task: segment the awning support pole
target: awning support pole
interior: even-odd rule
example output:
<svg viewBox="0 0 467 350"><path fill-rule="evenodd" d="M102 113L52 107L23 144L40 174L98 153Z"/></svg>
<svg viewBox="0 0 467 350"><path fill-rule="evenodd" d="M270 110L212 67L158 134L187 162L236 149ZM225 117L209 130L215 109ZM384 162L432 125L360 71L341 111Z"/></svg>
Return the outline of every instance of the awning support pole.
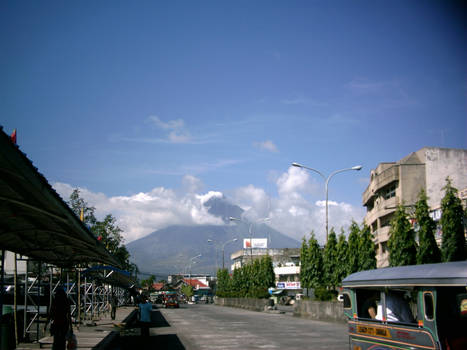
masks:
<svg viewBox="0 0 467 350"><path fill-rule="evenodd" d="M1 265L0 288L0 321L3 317L3 312L4 294L5 290L4 289L4 275L5 271L4 267L5 259L4 260L5 255L5 251L3 248L1 252L2 253L1 260Z"/></svg>

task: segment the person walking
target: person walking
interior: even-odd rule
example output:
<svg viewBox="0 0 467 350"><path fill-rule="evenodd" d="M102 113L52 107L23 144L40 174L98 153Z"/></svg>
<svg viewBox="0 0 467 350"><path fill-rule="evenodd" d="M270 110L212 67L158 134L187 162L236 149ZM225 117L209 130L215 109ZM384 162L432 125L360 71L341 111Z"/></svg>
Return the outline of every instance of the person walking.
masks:
<svg viewBox="0 0 467 350"><path fill-rule="evenodd" d="M143 295L141 299L141 303L137 306L139 306L139 321L141 329L141 336L146 337L150 336L149 335L149 329L151 321L152 305L150 301L148 300L147 296Z"/></svg>
<svg viewBox="0 0 467 350"><path fill-rule="evenodd" d="M62 288L58 288L53 299L44 329L44 333L50 320L52 320L50 331L54 339L52 349L55 350L65 350L67 332L71 329L72 325L71 320L70 303L66 294L65 290Z"/></svg>
<svg viewBox="0 0 467 350"><path fill-rule="evenodd" d="M114 320L115 320L116 316L116 314L118 302L116 295L112 293L111 302L111 319Z"/></svg>

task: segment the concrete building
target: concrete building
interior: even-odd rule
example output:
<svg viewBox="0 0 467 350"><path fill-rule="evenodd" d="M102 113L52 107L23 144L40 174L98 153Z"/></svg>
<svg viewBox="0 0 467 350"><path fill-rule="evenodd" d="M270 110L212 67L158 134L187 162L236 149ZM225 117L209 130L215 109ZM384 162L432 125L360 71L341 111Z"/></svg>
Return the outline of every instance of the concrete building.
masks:
<svg viewBox="0 0 467 350"><path fill-rule="evenodd" d="M276 283L277 288L296 291L301 290L300 283L300 248L282 248L278 249L268 248L254 248L252 249L243 249L231 254L231 259L233 262L231 266L232 271L241 267L252 260L261 258L262 256L269 255L272 259Z"/></svg>
<svg viewBox="0 0 467 350"><path fill-rule="evenodd" d="M467 149L453 149L425 147L396 162L380 163L370 174L370 183L363 195L363 205L368 209L364 221L370 227L376 247L377 267L384 267L389 265L387 245L389 237L390 223L399 204L405 205L410 216L414 211L414 207L421 189L425 189L428 197L428 202L433 218L438 221L440 217L440 204L444 194L443 188L446 184L446 177L450 178L453 186L459 190L460 197L466 197L467 179Z"/></svg>

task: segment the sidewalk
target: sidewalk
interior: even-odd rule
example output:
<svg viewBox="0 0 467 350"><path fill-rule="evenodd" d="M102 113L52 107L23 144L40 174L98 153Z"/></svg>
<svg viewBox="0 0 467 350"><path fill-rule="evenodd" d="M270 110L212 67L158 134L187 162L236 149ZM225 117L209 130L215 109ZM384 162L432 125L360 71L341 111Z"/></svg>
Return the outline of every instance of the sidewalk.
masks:
<svg viewBox="0 0 467 350"><path fill-rule="evenodd" d="M157 307L153 307L151 314L150 336L146 337L141 336L141 331L136 322L129 322L128 326L113 337L111 342L105 342L107 343L98 349L101 350L143 350L148 349L171 350L185 350L184 346L169 324ZM169 329L168 333L160 330L165 327Z"/></svg>
<svg viewBox="0 0 467 350"><path fill-rule="evenodd" d="M99 321L93 321L87 320L79 326L79 331L76 325L73 326L73 331L77 338L78 345L78 349L91 350L104 349L106 345L112 342L114 338L118 336L124 325L123 323L130 315L135 308L133 307L119 307L117 311L115 320L111 320L110 313L103 315ZM43 349L52 349L53 337L49 336L40 340L39 343L20 343L16 349L21 350L45 348Z"/></svg>

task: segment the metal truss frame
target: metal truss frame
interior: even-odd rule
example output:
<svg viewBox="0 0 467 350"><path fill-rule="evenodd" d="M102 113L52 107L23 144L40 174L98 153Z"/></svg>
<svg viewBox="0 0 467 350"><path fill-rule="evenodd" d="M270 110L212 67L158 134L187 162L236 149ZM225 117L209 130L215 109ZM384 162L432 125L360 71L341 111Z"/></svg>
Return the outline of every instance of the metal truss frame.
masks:
<svg viewBox="0 0 467 350"><path fill-rule="evenodd" d="M18 284L15 276L15 292L20 289L20 284L24 290L24 296L18 299L18 304L15 303L15 314L21 312L23 316L22 327L23 325L22 338L26 341L37 341L43 336L42 330L47 318L55 291L63 286L70 302L72 320L77 327L85 320L95 320L111 312L110 302L114 294L117 299L117 306L127 303L129 299L129 292L124 288L106 283L106 279L113 273L106 270L99 271L100 277L86 276L82 278L83 268L76 267L71 269L64 269L48 264L43 264L36 260L16 255L14 261L26 261L26 272L19 274ZM0 260L1 276L0 287L4 287L4 263L2 255ZM36 269L31 269L30 266L33 262L37 264ZM17 342L19 337L17 332Z"/></svg>

